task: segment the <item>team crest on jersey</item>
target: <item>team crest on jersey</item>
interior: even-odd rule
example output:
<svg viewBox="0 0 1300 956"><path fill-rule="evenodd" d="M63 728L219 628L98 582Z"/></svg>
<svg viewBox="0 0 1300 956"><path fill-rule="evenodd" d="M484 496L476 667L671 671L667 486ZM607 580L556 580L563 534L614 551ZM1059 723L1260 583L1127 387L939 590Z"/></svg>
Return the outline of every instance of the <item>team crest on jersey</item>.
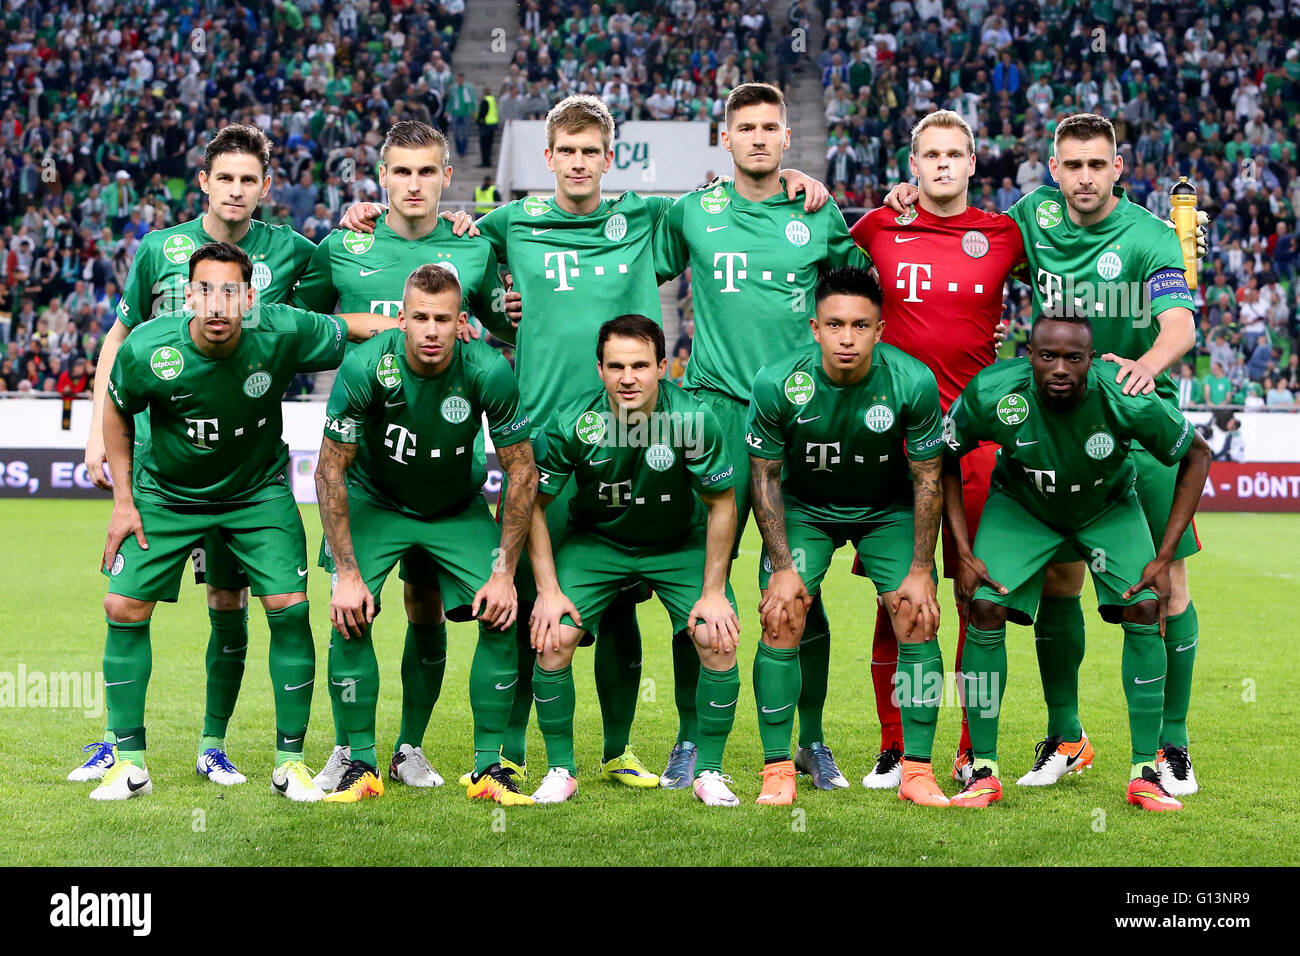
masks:
<svg viewBox="0 0 1300 956"><path fill-rule="evenodd" d="M582 414L577 421L575 432L578 439L585 443L593 445L599 443L604 436L606 429L605 419L599 412L589 411Z"/></svg>
<svg viewBox="0 0 1300 956"><path fill-rule="evenodd" d="M373 235L359 233L349 230L343 235L342 244L347 251L355 255L362 255L372 247L374 239Z"/></svg>
<svg viewBox="0 0 1300 956"><path fill-rule="evenodd" d="M243 384L243 391L248 397L256 399L266 394L272 383L272 378L270 374L264 371L257 371L247 377Z"/></svg>
<svg viewBox="0 0 1300 956"><path fill-rule="evenodd" d="M628 229L628 224L626 218L623 214L619 213L612 216L607 219L604 227L604 233L607 239L611 242L619 242L626 236Z"/></svg>
<svg viewBox="0 0 1300 956"><path fill-rule="evenodd" d="M124 557L120 551L114 557L111 567L110 572L112 576L118 576L124 567Z"/></svg>
<svg viewBox="0 0 1300 956"><path fill-rule="evenodd" d="M917 216L917 209L916 205L912 205L899 215L895 217L895 223L901 226L911 223Z"/></svg>
<svg viewBox="0 0 1300 956"><path fill-rule="evenodd" d="M650 467L657 472L667 471L675 463L675 452L667 445L660 443L649 446L646 451L645 458Z"/></svg>
<svg viewBox="0 0 1300 956"><path fill-rule="evenodd" d="M434 265L447 271L459 280L459 273L454 263L448 260L440 260L433 262Z"/></svg>
<svg viewBox="0 0 1300 956"><path fill-rule="evenodd" d="M530 216L539 216L544 214L550 210L550 205L546 200L540 197L530 196L525 199L522 204L522 209Z"/></svg>
<svg viewBox="0 0 1300 956"><path fill-rule="evenodd" d="M730 198L723 186L719 185L702 193L700 200L700 204L704 211L712 215L720 214L730 204Z"/></svg>
<svg viewBox="0 0 1300 956"><path fill-rule="evenodd" d="M1024 397L1016 393L1011 393L1000 399L996 407L997 416L1002 423L1009 426L1019 425L1028 418L1029 410L1028 403Z"/></svg>
<svg viewBox="0 0 1300 956"><path fill-rule="evenodd" d="M1036 221L1041 228L1051 228L1060 224L1062 220L1062 209L1059 202L1050 199L1040 202L1036 209Z"/></svg>
<svg viewBox="0 0 1300 956"><path fill-rule="evenodd" d="M251 278L251 283L254 289L261 292L268 288L272 283L273 275L269 267L263 262L257 262L253 267Z"/></svg>
<svg viewBox="0 0 1300 956"><path fill-rule="evenodd" d="M1103 430L1091 435L1085 442L1085 451L1089 457L1095 460L1103 460L1112 454L1115 444L1113 436Z"/></svg>
<svg viewBox="0 0 1300 956"><path fill-rule="evenodd" d="M990 245L988 238L981 232L977 230L969 230L962 236L961 245L964 252L972 258L979 259L989 253Z"/></svg>
<svg viewBox="0 0 1300 956"><path fill-rule="evenodd" d="M787 398L793 405L800 406L807 404L813 397L815 393L815 383L810 375L802 371L797 371L788 377L784 384L784 392Z"/></svg>
<svg viewBox="0 0 1300 956"><path fill-rule="evenodd" d="M864 418L865 425L874 432L881 433L888 431L894 425L895 417L891 408L883 403L876 403L867 409Z"/></svg>
<svg viewBox="0 0 1300 956"><path fill-rule="evenodd" d="M385 354L381 359L376 370L377 381L386 388L392 389L400 386L402 381L401 370L396 356L392 354Z"/></svg>
<svg viewBox="0 0 1300 956"><path fill-rule="evenodd" d="M785 236L789 242L797 247L801 247L808 244L811 239L811 233L809 228L803 221L796 219L790 221L785 228Z"/></svg>
<svg viewBox="0 0 1300 956"><path fill-rule="evenodd" d="M460 424L467 420L471 411L470 403L462 396L449 396L441 402L440 410L442 417L451 424Z"/></svg>
<svg viewBox="0 0 1300 956"><path fill-rule="evenodd" d="M171 381L178 377L184 366L183 355L176 349L169 346L161 346L153 352L150 359L150 368L156 376L165 381Z"/></svg>
<svg viewBox="0 0 1300 956"><path fill-rule="evenodd" d="M195 250L195 245L192 239L183 235L172 235L163 243L163 254L171 263L178 264L187 262Z"/></svg>
<svg viewBox="0 0 1300 956"><path fill-rule="evenodd" d="M1120 256L1112 251L1107 251L1097 261L1096 267L1099 275L1104 281L1112 281L1120 275L1123 266Z"/></svg>

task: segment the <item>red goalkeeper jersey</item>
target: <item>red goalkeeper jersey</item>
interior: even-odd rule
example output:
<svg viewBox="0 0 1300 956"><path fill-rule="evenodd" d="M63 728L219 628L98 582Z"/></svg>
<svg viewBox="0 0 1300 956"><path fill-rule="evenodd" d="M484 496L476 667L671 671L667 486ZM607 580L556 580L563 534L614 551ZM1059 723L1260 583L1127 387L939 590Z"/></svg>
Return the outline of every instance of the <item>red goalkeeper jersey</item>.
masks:
<svg viewBox="0 0 1300 956"><path fill-rule="evenodd" d="M1009 216L970 209L953 217L937 217L916 206L910 219L882 206L863 216L850 230L853 239L872 259L878 271L883 294L884 341L923 361L935 373L944 409L953 402L976 373L994 361L992 338L1002 311L1004 282L1013 268L1026 259L1019 227Z"/></svg>

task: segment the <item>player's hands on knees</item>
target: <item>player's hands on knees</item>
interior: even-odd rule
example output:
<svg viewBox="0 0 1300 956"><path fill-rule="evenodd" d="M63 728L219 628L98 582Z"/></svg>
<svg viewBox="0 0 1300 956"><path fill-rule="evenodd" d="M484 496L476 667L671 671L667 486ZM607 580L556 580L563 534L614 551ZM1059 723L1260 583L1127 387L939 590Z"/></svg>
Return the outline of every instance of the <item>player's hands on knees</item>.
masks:
<svg viewBox="0 0 1300 956"><path fill-rule="evenodd" d="M87 441L84 463L88 473L95 486L105 490L111 490L112 485L105 471L106 457L105 445L101 434L95 434L96 430L92 429Z"/></svg>
<svg viewBox="0 0 1300 956"><path fill-rule="evenodd" d="M1165 625L1167 610L1171 592L1170 562L1158 556L1146 565L1138 582L1124 592L1123 599L1127 600L1144 589L1151 589L1156 593L1159 612L1158 619L1161 637L1165 636Z"/></svg>
<svg viewBox="0 0 1300 956"><path fill-rule="evenodd" d="M899 183L891 189L884 199L884 204L897 213L902 213L915 204L919 196L919 188L909 183Z"/></svg>
<svg viewBox="0 0 1300 956"><path fill-rule="evenodd" d="M737 646L740 622L735 610L723 592L703 594L691 609L687 623L687 630L693 634L697 643L710 648L715 654L733 654Z"/></svg>
<svg viewBox="0 0 1300 956"><path fill-rule="evenodd" d="M1008 593L1007 589L991 577L984 562L973 554L959 561L954 582L954 587L958 604L964 611L968 611L973 596L981 585L986 585L1003 595Z"/></svg>
<svg viewBox="0 0 1300 956"><path fill-rule="evenodd" d="M357 233L366 234L372 233L374 229L374 222L387 208L380 204L362 201L349 206L339 221L339 228L350 230Z"/></svg>
<svg viewBox="0 0 1300 956"><path fill-rule="evenodd" d="M375 617L375 604L374 597L356 571L340 574L331 594L330 607L330 618L332 626L346 639L362 636Z"/></svg>
<svg viewBox="0 0 1300 956"><path fill-rule="evenodd" d="M494 630L504 630L514 623L517 615L517 595L513 580L513 576L494 571L485 585L476 592L472 604L472 614ZM483 608L480 616L480 604Z"/></svg>
<svg viewBox="0 0 1300 956"><path fill-rule="evenodd" d="M133 505L119 505L115 502L108 527L106 544L102 561L102 568L111 568L122 543L133 534L142 550L148 550L148 545L138 509Z"/></svg>
<svg viewBox="0 0 1300 956"><path fill-rule="evenodd" d="M507 273L505 277L505 285L506 293L504 301L505 313L512 326L517 328L522 318L522 295L513 289L513 278L512 274Z"/></svg>
<svg viewBox="0 0 1300 956"><path fill-rule="evenodd" d="M480 231L471 216L463 210L445 211L440 213L440 217L449 221L452 225L453 234L458 237L463 236L467 234L472 237L480 236Z"/></svg>
<svg viewBox="0 0 1300 956"><path fill-rule="evenodd" d="M560 650L561 618L566 614L573 620L576 626L581 627L582 621L576 608L570 600L563 592L557 590L539 592L530 621L530 644L537 653L556 652Z"/></svg>
<svg viewBox="0 0 1300 956"><path fill-rule="evenodd" d="M1128 360L1112 353L1106 353L1101 357L1103 361L1110 361L1120 365L1120 371L1115 378L1116 383L1123 383L1127 380L1122 392L1127 395L1148 394L1155 389L1155 378L1159 371L1147 365L1140 360Z"/></svg>
<svg viewBox="0 0 1300 956"><path fill-rule="evenodd" d="M888 597L887 609L892 618L898 618L904 625L902 637L928 637L937 633L940 619L940 610L937 600L936 586L929 570L911 569L898 588Z"/></svg>
<svg viewBox="0 0 1300 956"><path fill-rule="evenodd" d="M801 622L812 602L812 598L798 573L791 568L773 572L759 607L764 632L774 636L784 626L791 626L797 621Z"/></svg>
<svg viewBox="0 0 1300 956"><path fill-rule="evenodd" d="M815 212L824 206L831 198L830 192L823 183L797 171L786 170L787 199L794 200L800 192L804 193L804 210L808 213Z"/></svg>

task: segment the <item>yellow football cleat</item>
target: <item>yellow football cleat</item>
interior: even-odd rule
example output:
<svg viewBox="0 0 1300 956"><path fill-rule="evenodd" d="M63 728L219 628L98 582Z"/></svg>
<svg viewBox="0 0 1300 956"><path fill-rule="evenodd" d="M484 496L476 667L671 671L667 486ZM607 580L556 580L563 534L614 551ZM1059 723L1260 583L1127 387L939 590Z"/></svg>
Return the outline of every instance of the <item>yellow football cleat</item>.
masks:
<svg viewBox="0 0 1300 956"><path fill-rule="evenodd" d="M526 779L526 765L517 764L507 758L501 757L499 762L503 770L514 779L516 783ZM463 774L459 779L458 784L463 787L469 787L473 780L473 770Z"/></svg>
<svg viewBox="0 0 1300 956"><path fill-rule="evenodd" d="M660 777L647 770L641 762L629 749L621 755L602 764L600 774L601 778L635 788L657 788L660 784Z"/></svg>
<svg viewBox="0 0 1300 956"><path fill-rule="evenodd" d="M467 793L467 798L490 800L505 806L530 805L535 803L534 798L520 792L515 782L514 774L505 770L499 762L486 769L475 781L471 773Z"/></svg>
<svg viewBox="0 0 1300 956"><path fill-rule="evenodd" d="M350 761L344 775L335 789L323 798L323 802L350 803L373 797L381 797L385 791L383 781L376 768L360 761Z"/></svg>

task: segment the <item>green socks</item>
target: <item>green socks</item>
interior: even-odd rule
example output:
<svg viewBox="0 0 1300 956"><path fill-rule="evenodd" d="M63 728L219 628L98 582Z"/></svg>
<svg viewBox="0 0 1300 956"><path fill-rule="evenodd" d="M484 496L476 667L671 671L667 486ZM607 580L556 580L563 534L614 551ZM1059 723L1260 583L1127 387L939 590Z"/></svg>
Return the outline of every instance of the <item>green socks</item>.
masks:
<svg viewBox="0 0 1300 956"><path fill-rule="evenodd" d="M422 747L425 732L440 693L446 666L447 648L447 633L445 621L430 625L408 623L401 666L402 686L402 710L400 732L394 744L395 753L404 742L412 747Z"/></svg>
<svg viewBox="0 0 1300 956"><path fill-rule="evenodd" d="M528 721L533 704L532 681L537 653L531 647L527 623L531 617L533 603L520 600L517 621L525 623L517 625L516 669L517 679L513 689L514 696L501 751L502 758L509 760L520 766L524 766L526 755L526 740Z"/></svg>
<svg viewBox="0 0 1300 956"><path fill-rule="evenodd" d="M331 645L328 662L329 690L332 703L342 716L345 745L351 748L350 758L376 766L375 732L377 703L379 691L379 671L373 645L371 628L367 628L363 636L346 639L335 629L331 629Z"/></svg>
<svg viewBox="0 0 1300 956"><path fill-rule="evenodd" d="M303 601L282 609L266 612L270 635L269 667L273 688L275 708L277 754L297 755L290 759L300 759L309 718L315 673L315 653L309 619L309 601ZM334 638L335 651L343 642L340 636ZM277 757L277 765L285 762Z"/></svg>
<svg viewBox="0 0 1300 956"><path fill-rule="evenodd" d="M1081 597L1041 597L1035 624L1035 648L1038 658L1044 698L1048 713L1047 736L1059 735L1066 741L1079 741L1082 736L1078 700L1078 674L1085 652L1085 624L1081 606Z"/></svg>
<svg viewBox="0 0 1300 956"><path fill-rule="evenodd" d="M1166 689L1166 655L1157 624L1146 625L1123 623L1124 639L1122 658L1122 676L1125 694L1128 704L1133 764L1154 762L1160 742L1161 719Z"/></svg>
<svg viewBox="0 0 1300 956"><path fill-rule="evenodd" d="M738 666L733 665L728 671L717 671L701 666L697 688L696 703L698 714L698 729L696 775L707 770L722 772L722 759L727 738L733 726L740 685Z"/></svg>
<svg viewBox="0 0 1300 956"><path fill-rule="evenodd" d="M801 683L800 648L774 648L760 639L753 665L753 687L758 714L759 730L765 763L790 759L790 746L795 715L795 708L800 698Z"/></svg>
<svg viewBox="0 0 1300 956"><path fill-rule="evenodd" d="M619 595L601 617L601 633L595 647L594 675L597 695L602 717L604 762L617 757L627 749L639 694L642 668L642 650L641 637L636 618L636 605L628 595Z"/></svg>
<svg viewBox="0 0 1300 956"><path fill-rule="evenodd" d="M145 699L152 666L149 620L136 623L117 623L108 619L103 666L107 710L112 724L111 730L117 745L119 759L128 759L140 766L144 766L144 754L146 746L144 722Z"/></svg>
<svg viewBox="0 0 1300 956"><path fill-rule="evenodd" d="M532 681L532 691L536 707L537 719L546 747L548 768L563 767L576 777L573 732L576 694L571 665L555 671L544 670L539 663L535 663Z"/></svg>
<svg viewBox="0 0 1300 956"><path fill-rule="evenodd" d="M469 697L474 721L473 740L475 755L474 773L479 774L498 761L506 728L515 698L514 692L517 678L517 641L514 627L504 632L492 631L480 622L479 634L469 678Z"/></svg>
<svg viewBox="0 0 1300 956"><path fill-rule="evenodd" d="M981 760L996 764L999 715L1007 677L1007 658L1005 644L1006 628L1004 624L994 630L985 630L968 625L962 664L962 677L965 689L965 701L973 753L977 766ZM900 666L902 661L901 653L904 645L900 644Z"/></svg>
<svg viewBox="0 0 1300 956"><path fill-rule="evenodd" d="M944 676L941 650L937 639L920 643L898 643L899 656L895 678L903 731L904 753L907 759L930 760L939 709L943 698Z"/></svg>
<svg viewBox="0 0 1300 956"><path fill-rule="evenodd" d="M209 608L208 613L211 627L205 662L206 666L206 701L202 737L206 740L224 741L229 720L233 713L242 682L248 645L248 608L224 611ZM201 740L199 752L219 744L210 744L206 748Z"/></svg>
<svg viewBox="0 0 1300 956"><path fill-rule="evenodd" d="M1159 743L1186 748L1188 744L1186 721L1188 712L1194 664L1199 636L1199 625L1194 605L1189 604L1184 612L1167 618L1164 642L1167 666L1162 724L1159 736Z"/></svg>
<svg viewBox="0 0 1300 956"><path fill-rule="evenodd" d="M672 650L674 681L674 698L679 719L678 744L688 741L695 742L698 737L698 723L695 702L700 670L699 655L688 632L684 630L673 635Z"/></svg>
<svg viewBox="0 0 1300 956"><path fill-rule="evenodd" d="M799 747L809 747L812 743L826 740L821 722L827 693L830 654L830 633L821 594L817 593L808 612L800 646L801 690L798 702L799 730Z"/></svg>

